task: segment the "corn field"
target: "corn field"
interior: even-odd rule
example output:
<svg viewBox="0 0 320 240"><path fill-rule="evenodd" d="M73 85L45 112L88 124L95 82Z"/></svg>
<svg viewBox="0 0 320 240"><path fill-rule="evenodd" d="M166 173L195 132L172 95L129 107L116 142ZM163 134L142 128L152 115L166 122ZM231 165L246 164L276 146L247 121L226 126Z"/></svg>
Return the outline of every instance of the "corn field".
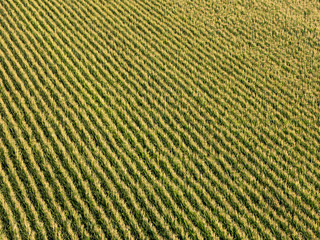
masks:
<svg viewBox="0 0 320 240"><path fill-rule="evenodd" d="M316 0L61 0L0 0L0 239L320 239L320 1Z"/></svg>

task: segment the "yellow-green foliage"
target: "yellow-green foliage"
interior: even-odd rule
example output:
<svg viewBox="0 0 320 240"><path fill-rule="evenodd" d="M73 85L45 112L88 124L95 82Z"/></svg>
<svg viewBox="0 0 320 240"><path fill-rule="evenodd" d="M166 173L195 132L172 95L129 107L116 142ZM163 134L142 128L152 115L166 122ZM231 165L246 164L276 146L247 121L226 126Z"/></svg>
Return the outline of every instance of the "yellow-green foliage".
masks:
<svg viewBox="0 0 320 240"><path fill-rule="evenodd" d="M67 0L1 0L0 5L0 239L276 239L320 239L320 2L316 0L227 0Z"/></svg>

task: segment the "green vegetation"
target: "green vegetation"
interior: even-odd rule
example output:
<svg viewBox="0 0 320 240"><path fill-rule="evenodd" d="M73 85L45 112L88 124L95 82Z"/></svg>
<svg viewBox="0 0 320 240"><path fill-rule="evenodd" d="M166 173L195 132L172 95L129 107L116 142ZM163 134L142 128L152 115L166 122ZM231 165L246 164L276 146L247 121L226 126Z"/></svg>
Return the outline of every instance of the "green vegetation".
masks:
<svg viewBox="0 0 320 240"><path fill-rule="evenodd" d="M320 2L316 0L159 0L5 0L0 2L0 239L261 239L320 239Z"/></svg>

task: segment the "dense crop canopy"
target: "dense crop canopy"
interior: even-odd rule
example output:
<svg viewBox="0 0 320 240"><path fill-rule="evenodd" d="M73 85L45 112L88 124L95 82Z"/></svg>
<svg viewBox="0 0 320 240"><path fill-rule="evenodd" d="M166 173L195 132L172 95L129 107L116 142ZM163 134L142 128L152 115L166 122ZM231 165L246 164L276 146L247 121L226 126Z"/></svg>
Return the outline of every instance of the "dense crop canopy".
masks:
<svg viewBox="0 0 320 240"><path fill-rule="evenodd" d="M320 2L316 0L228 0L0 0L0 239L260 239L320 239Z"/></svg>

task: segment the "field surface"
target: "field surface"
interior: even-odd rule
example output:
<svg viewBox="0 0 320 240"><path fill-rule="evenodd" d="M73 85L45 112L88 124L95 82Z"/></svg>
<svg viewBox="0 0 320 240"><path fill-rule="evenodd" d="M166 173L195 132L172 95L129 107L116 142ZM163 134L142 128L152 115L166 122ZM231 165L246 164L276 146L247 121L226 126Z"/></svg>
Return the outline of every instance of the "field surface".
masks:
<svg viewBox="0 0 320 240"><path fill-rule="evenodd" d="M320 1L315 0L56 0L0 0L0 239L320 239Z"/></svg>

